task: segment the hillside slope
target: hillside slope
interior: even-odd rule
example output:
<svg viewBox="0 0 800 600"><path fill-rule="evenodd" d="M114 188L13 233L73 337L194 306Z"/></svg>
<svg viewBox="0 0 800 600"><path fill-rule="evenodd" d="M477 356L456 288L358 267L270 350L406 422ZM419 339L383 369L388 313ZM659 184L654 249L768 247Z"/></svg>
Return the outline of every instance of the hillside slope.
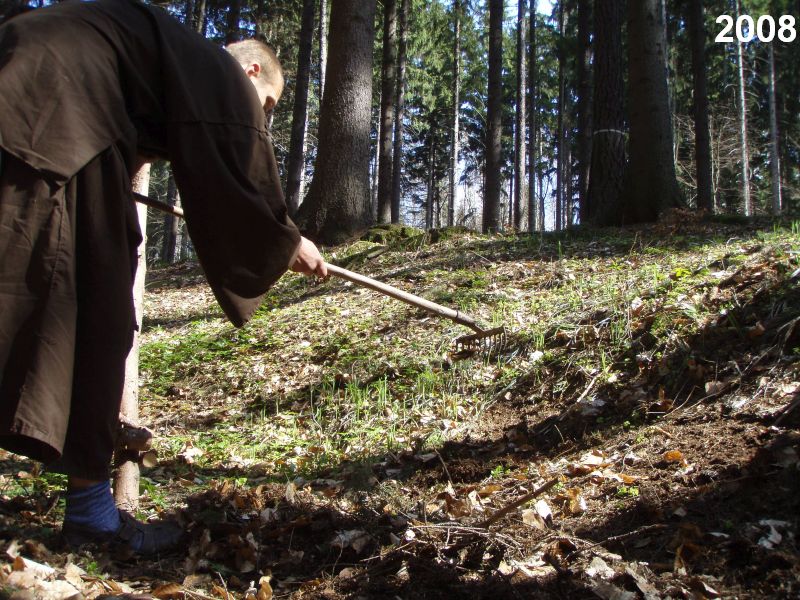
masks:
<svg viewBox="0 0 800 600"><path fill-rule="evenodd" d="M506 325L507 344L474 354L456 352L451 342L466 329L336 279L315 283L294 275L283 277L249 326L238 331L224 321L196 265L181 265L149 272L142 356L142 420L157 431L161 464L143 473L143 516L178 509L192 531L187 553L149 564L100 555L66 556L53 533L37 526L57 524L61 507L54 500L59 479L7 455L4 462L3 539L33 539L21 554L56 567L56 581L79 568L90 573L75 583L88 598L125 589L164 598L269 597L261 577L280 598L668 598L791 598L800 595L797 537L800 508L800 371L800 240L796 224L728 224L677 218L666 224L638 230L584 230L540 236L482 236L453 230L427 235L402 228L335 250L328 259L474 316L487 325ZM14 584L8 565L2 577Z"/></svg>

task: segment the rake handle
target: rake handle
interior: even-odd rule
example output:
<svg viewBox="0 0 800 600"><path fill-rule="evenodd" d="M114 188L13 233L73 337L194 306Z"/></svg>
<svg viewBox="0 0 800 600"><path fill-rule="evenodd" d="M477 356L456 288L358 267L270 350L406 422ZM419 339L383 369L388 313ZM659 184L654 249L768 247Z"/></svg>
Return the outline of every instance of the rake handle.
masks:
<svg viewBox="0 0 800 600"><path fill-rule="evenodd" d="M361 274L353 272L338 266L327 263L326 266L329 273L363 287L371 289L385 295L430 312L449 319L457 323L468 327L478 333L483 333L483 329L477 325L474 319L456 310L438 304Z"/></svg>
<svg viewBox="0 0 800 600"><path fill-rule="evenodd" d="M471 317L460 312L438 304L371 278L328 263L327 265L328 272L338 277L404 302L432 313L449 319L457 323L465 326L480 334L485 332ZM175 207L141 194L133 193L136 201L146 205L184 219L184 213L181 208Z"/></svg>

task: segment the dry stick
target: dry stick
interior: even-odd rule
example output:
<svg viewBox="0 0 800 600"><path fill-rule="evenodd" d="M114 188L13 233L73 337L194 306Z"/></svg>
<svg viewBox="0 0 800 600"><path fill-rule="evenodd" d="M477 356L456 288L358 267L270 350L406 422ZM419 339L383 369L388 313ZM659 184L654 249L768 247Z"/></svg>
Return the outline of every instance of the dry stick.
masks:
<svg viewBox="0 0 800 600"><path fill-rule="evenodd" d="M550 480L538 488L501 509L488 518L476 525L476 527L483 528L487 528L509 513L552 488L560 482L560 478L557 477Z"/></svg>
<svg viewBox="0 0 800 600"><path fill-rule="evenodd" d="M604 544L617 542L637 535L654 531L659 531L667 528L667 524L653 524L649 525L646 525L629 532L615 536L609 537L599 542L589 544L589 545L571 552L567 557L570 558Z"/></svg>
<svg viewBox="0 0 800 600"><path fill-rule="evenodd" d="M774 422L775 426L779 425L784 419L787 415L799 406L800 406L800 395L797 395L792 403L785 408L780 411L780 415Z"/></svg>

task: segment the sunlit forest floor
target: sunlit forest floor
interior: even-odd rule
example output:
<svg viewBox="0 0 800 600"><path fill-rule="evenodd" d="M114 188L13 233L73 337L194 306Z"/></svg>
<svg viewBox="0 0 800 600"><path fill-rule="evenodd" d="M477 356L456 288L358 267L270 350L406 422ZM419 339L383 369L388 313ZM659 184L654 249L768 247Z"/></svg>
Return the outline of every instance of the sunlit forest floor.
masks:
<svg viewBox="0 0 800 600"><path fill-rule="evenodd" d="M483 236L463 231L374 230L369 239L332 250L329 260L472 315L486 325L507 327L506 344L470 354L456 351L452 341L469 330L334 278L318 284L292 274L280 280L252 322L239 331L225 322L196 264L185 264L149 271L142 350L142 421L156 431L159 466L142 471L141 518L177 512L190 531L182 551L156 560L133 560L100 548L71 555L58 539L63 479L9 454L0 463L0 546L5 594L29 598L105 597L306 599L373 598L795 598L800 596L800 431L800 233L797 222L705 220L678 213L658 226L620 230L579 229L559 234Z"/></svg>

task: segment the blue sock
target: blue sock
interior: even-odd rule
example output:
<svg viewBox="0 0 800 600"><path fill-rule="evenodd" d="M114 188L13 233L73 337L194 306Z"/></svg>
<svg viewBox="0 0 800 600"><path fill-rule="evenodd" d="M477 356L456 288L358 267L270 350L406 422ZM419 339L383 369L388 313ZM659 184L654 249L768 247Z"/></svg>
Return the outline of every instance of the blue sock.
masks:
<svg viewBox="0 0 800 600"><path fill-rule="evenodd" d="M67 491L64 521L77 525L84 526L97 531L116 531L120 525L120 517L111 492L110 482L106 481L84 488Z"/></svg>

